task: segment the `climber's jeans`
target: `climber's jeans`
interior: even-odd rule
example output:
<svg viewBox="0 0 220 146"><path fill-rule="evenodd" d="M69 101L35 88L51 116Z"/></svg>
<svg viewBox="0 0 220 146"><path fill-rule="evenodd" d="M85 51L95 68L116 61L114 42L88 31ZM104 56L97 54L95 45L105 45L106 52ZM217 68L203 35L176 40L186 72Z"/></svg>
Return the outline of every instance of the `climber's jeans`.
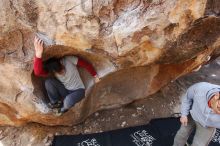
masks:
<svg viewBox="0 0 220 146"><path fill-rule="evenodd" d="M213 136L215 132L215 128L204 127L197 122L194 121L190 115L188 117L188 122L187 126L183 126L182 124L176 135L174 139L174 143L173 146L184 146L186 144L187 140L194 128L196 128L196 132L194 138L193 137L193 142L191 146L208 146L209 142L211 141L212 137Z"/></svg>
<svg viewBox="0 0 220 146"><path fill-rule="evenodd" d="M48 78L45 82L45 86L49 99L52 104L62 100L63 97L63 108L62 106L61 111L63 111L67 110L73 106L78 102L82 100L85 96L85 89L70 90L67 90L61 82L55 78Z"/></svg>

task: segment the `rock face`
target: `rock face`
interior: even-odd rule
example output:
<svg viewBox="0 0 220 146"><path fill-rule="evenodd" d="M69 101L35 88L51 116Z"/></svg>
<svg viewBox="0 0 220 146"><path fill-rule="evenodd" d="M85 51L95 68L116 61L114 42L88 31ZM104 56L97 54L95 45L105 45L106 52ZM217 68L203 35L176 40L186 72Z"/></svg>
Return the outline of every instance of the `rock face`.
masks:
<svg viewBox="0 0 220 146"><path fill-rule="evenodd" d="M220 55L220 2L217 0L74 0L59 1L49 0L0 0L0 70L1 74L0 79L0 125L13 125L17 126L22 125L28 122L36 122L48 125L73 125L83 121L87 117L98 110L116 107L133 102L135 100L143 98L154 93L171 81L176 79L181 76L190 72L208 61L209 56L216 57ZM85 98L77 104L61 117L55 117L51 111L46 107L47 96L43 85L44 79L37 77L33 75L33 59L34 55L33 42L34 35L37 35L44 40L45 49L44 56L44 60L54 56L61 57L67 55L74 55L79 56L92 63L101 78L101 82L95 84L91 76L84 70L80 68L80 72L87 89Z"/></svg>

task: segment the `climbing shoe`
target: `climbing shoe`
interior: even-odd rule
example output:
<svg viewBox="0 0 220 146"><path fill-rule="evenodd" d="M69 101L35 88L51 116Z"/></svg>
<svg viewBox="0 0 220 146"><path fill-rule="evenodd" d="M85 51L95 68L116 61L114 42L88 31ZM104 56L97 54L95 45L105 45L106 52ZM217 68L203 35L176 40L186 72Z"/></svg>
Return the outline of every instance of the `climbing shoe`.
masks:
<svg viewBox="0 0 220 146"><path fill-rule="evenodd" d="M53 109L54 115L58 117L59 116L63 115L64 113L68 111L69 110L67 110L60 108L55 108L57 109Z"/></svg>
<svg viewBox="0 0 220 146"><path fill-rule="evenodd" d="M63 102L59 101L55 103L48 103L48 107L52 109L57 108L61 108L62 107L62 103Z"/></svg>
<svg viewBox="0 0 220 146"><path fill-rule="evenodd" d="M58 117L62 115L64 113L62 113L60 108L55 108L57 109L53 109L54 115L54 116Z"/></svg>

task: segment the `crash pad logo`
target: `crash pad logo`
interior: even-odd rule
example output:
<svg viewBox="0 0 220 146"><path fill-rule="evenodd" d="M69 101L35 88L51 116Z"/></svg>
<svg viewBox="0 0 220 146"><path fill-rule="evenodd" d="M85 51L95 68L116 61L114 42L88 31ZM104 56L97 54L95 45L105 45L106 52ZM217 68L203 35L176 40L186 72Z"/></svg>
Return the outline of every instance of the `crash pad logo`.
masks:
<svg viewBox="0 0 220 146"><path fill-rule="evenodd" d="M84 141L82 141L82 142L77 144L77 146L100 146L95 138L91 139L88 139Z"/></svg>
<svg viewBox="0 0 220 146"><path fill-rule="evenodd" d="M220 145L220 130L218 129L217 128L214 136L213 135L212 141L216 143L219 143Z"/></svg>
<svg viewBox="0 0 220 146"><path fill-rule="evenodd" d="M132 141L138 146L152 146L154 140L157 140L149 134L148 135L147 131L144 130L140 131L141 130L137 131L130 135L133 139Z"/></svg>

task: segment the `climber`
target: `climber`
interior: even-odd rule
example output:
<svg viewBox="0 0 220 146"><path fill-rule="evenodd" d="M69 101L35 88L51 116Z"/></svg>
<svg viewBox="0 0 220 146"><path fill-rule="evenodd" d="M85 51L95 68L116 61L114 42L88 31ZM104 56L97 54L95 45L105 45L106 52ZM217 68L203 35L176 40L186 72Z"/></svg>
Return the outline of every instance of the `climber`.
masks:
<svg viewBox="0 0 220 146"><path fill-rule="evenodd" d="M181 106L181 116L180 121L182 125L181 126L174 139L174 143L173 146L182 146L187 143L186 142L193 129L196 128L196 132L193 141L192 146L207 146L212 138L216 128L220 128L220 96L219 94L220 90L220 86L218 85L212 84L205 82L201 82L193 85L189 88L183 98Z"/></svg>
<svg viewBox="0 0 220 146"><path fill-rule="evenodd" d="M35 37L34 44L35 49L34 68L34 72L35 76L48 77L45 82L45 86L50 102L48 103L48 107L54 109L58 109L56 113L57 116L61 115L76 104L76 103L80 101L84 98L85 94L85 87L77 69L77 66L85 68L94 78L96 83L100 81L100 80L96 72L92 66L88 63L80 58L79 58L75 56L66 56L62 58L56 58L54 57L47 60L43 62L42 59L43 49L44 51L43 45L43 41L37 37Z"/></svg>

